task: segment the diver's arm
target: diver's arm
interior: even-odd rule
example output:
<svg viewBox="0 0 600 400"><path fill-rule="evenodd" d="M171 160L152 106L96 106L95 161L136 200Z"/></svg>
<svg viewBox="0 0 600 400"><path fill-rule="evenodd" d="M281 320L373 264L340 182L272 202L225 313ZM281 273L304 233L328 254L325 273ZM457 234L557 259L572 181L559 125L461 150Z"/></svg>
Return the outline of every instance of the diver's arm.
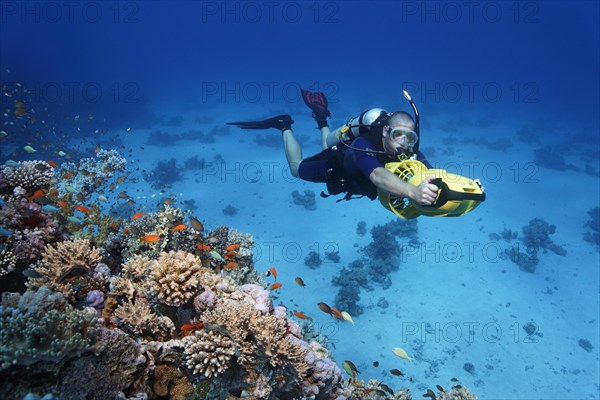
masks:
<svg viewBox="0 0 600 400"><path fill-rule="evenodd" d="M397 196L408 198L421 205L430 205L436 200L438 187L430 183L428 179L422 182L418 187L405 182L392 172L383 167L376 167L369 176L372 183L380 189Z"/></svg>

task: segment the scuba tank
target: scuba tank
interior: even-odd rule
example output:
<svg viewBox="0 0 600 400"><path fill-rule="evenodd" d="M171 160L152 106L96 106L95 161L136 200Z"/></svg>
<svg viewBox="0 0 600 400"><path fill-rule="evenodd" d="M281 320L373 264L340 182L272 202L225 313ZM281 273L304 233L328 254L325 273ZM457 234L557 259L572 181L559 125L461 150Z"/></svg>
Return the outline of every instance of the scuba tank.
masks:
<svg viewBox="0 0 600 400"><path fill-rule="evenodd" d="M372 108L360 114L359 116L349 119L346 124L330 132L327 138L327 146L332 147L343 141L347 143L352 141L359 136L364 135L370 132L373 124L378 120L382 122L383 119L387 120L387 112L380 108Z"/></svg>
<svg viewBox="0 0 600 400"><path fill-rule="evenodd" d="M330 148L336 146L340 143L351 149L350 143L359 136L381 135L380 129L386 124L390 115L384 110L380 108L372 108L362 113L357 117L352 118L344 125L332 131L327 138L327 146ZM403 95L412 107L414 114L415 129L418 139L411 153L417 154L420 140L420 122L419 113L416 105L407 91L403 89ZM407 158L405 153L399 158ZM379 153L377 150L375 153Z"/></svg>

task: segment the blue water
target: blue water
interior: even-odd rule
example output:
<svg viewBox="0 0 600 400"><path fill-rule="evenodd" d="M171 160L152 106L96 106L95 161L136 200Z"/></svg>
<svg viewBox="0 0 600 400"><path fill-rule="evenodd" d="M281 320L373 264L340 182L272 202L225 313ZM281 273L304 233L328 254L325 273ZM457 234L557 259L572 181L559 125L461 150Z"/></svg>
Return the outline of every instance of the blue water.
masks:
<svg viewBox="0 0 600 400"><path fill-rule="evenodd" d="M183 177L167 188L185 201L191 201L212 228L224 223L256 236L257 269L276 264L287 287L279 296L285 306L310 312L323 333L332 335L336 360L354 359L365 381L372 377L421 390L457 377L483 399L599 399L599 248L582 237L590 231L588 211L599 205L600 137L600 5L592 1L541 1L443 2L401 1L251 2L226 1L26 2L4 1L0 4L0 81L3 86L1 160L56 159L59 150L74 158L91 156L96 145L119 148L131 163L140 206L151 207L153 189L141 172L175 157ZM390 275L390 288L373 282L373 290L361 290L362 315L355 318L356 325L334 323L313 306L321 300L333 304L337 288L331 281L372 238L355 233L358 221L367 221L367 229L396 219L375 202L359 200L337 205L333 199L318 199L317 211L304 210L291 202L291 190L321 192L322 186L288 179L279 134L253 134L234 130L214 132L227 121L291 113L306 157L320 150L315 126L298 93L301 87L326 93L335 127L370 107L411 111L401 92L407 89L419 107L422 120L422 148L437 165L483 181L489 198L476 211L455 220L419 218L419 247L408 252ZM529 274L493 251L510 245L489 238L507 228L519 233L533 218L542 218L557 228L552 241L568 250L566 256L544 251L535 272ZM341 261L310 270L302 261L307 252L332 247L340 250ZM398 367L390 349L398 345L417 355L415 363L399 365L412 381L391 376L383 370ZM194 156L213 161L218 154L228 163L227 170L186 170L184 161ZM168 138L160 142L156 131L183 136L196 129L211 134L215 142ZM14 100L25 101L27 118L14 118ZM298 275L311 282L303 293L292 281ZM221 212L228 203L240 211L234 216ZM523 328L533 320L539 331L528 334ZM592 343L589 352L577 343L582 338ZM27 143L39 150L32 155L22 150ZM298 246L303 257L289 255ZM388 307L376 305L384 297Z"/></svg>

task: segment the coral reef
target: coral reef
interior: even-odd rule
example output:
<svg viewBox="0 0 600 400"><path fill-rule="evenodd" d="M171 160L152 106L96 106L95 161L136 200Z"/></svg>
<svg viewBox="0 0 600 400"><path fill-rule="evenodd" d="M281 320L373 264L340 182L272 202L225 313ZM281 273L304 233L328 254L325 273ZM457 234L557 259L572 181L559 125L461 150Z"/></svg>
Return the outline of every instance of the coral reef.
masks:
<svg viewBox="0 0 600 400"><path fill-rule="evenodd" d="M321 266L322 262L322 260L319 253L315 251L310 251L307 255L304 260L304 264L310 268L315 269Z"/></svg>
<svg viewBox="0 0 600 400"><path fill-rule="evenodd" d="M19 260L26 262L34 262L42 256L46 245L58 242L64 239L64 234L61 232L59 224L53 219L49 213L44 212L41 205L27 198L28 193L19 187L12 189L12 195L7 196L6 204L0 209L0 225L11 234L0 238L7 249Z"/></svg>
<svg viewBox="0 0 600 400"><path fill-rule="evenodd" d="M346 381L326 348L327 338L290 318L286 307L275 306L263 276L253 268L253 237L223 225L206 232L202 222L172 205L170 196L156 212L137 213L131 218L113 207L117 219L105 214L102 203L80 205L100 187L125 183L128 175L109 182L116 172L125 170L126 161L114 150L98 150L95 157L61 164L61 180L53 179L54 168L37 160L5 167L0 173L0 226L4 229L0 238L0 278L28 280L15 292L3 291L0 313L0 398L36 398L34 392L61 399L119 399L192 398L223 399L233 395L259 399L378 399L379 382ZM390 224L372 231L373 241L389 240L393 243L363 248L362 257L344 270L350 276L336 302L357 316L360 312L359 289L368 286L377 263L395 260L393 255L379 253L395 249L398 235L405 235L416 226ZM309 208L316 204L313 192L297 196L302 205ZM328 261L339 262L338 252L325 253ZM407 399L405 391L399 391L388 398ZM123 189L117 198L133 202ZM191 131L180 138L196 137L198 133ZM209 135L228 133L218 130Z"/></svg>
<svg viewBox="0 0 600 400"><path fill-rule="evenodd" d="M199 281L198 277L201 273L202 268L200 259L194 255L181 251L176 252L172 251L168 253L162 253L159 258L151 263L150 268L150 286L153 293L162 303L172 306L181 306L190 300L199 291Z"/></svg>
<svg viewBox="0 0 600 400"><path fill-rule="evenodd" d="M301 206L308 210L316 210L317 206L315 194L312 190L305 190L303 196L299 191L295 190L292 193L293 203Z"/></svg>
<svg viewBox="0 0 600 400"><path fill-rule="evenodd" d="M152 310L148 302L142 297L138 297L135 302L126 300L115 309L111 317L111 322L127 333L139 336L160 339L173 337L175 329L174 323L168 317L156 315Z"/></svg>
<svg viewBox="0 0 600 400"><path fill-rule="evenodd" d="M362 236L364 236L367 232L366 222L364 221L359 221L357 224L356 231L357 235Z"/></svg>
<svg viewBox="0 0 600 400"><path fill-rule="evenodd" d="M210 331L198 330L193 336L189 336L183 339L184 351L184 355L187 367L195 374L201 374L208 378L221 374L224 370L228 368L228 363L232 357L236 354L234 343L230 338L215 331Z"/></svg>
<svg viewBox="0 0 600 400"><path fill-rule="evenodd" d="M120 155L116 150L99 149L96 154L96 158L83 158L77 163L68 162L61 165L61 173L71 175L70 179L62 179L57 182L58 197L70 199L74 197L80 202L88 200L94 192L104 185L118 172L124 172L128 161Z"/></svg>
<svg viewBox="0 0 600 400"><path fill-rule="evenodd" d="M88 292L95 290L102 290L108 281L110 274L101 263L100 251L92 247L87 240L63 241L54 245L47 245L42 261L32 267L40 277L30 279L28 285L33 288L46 287L54 291L62 292L73 304L84 301Z"/></svg>
<svg viewBox="0 0 600 400"><path fill-rule="evenodd" d="M528 225L523 227L523 234L521 241L525 247L525 251L521 251L520 245L513 245L510 249L505 249L504 254L512 261L519 266L522 271L533 273L536 269L539 262L539 250L545 251L549 250L558 255L564 256L568 253L563 247L554 243L549 236L556 232L556 226L550 224L541 218L535 218L529 221ZM506 236L510 239L514 236L511 233L510 237Z"/></svg>
<svg viewBox="0 0 600 400"><path fill-rule="evenodd" d="M143 173L144 179L151 184L153 188L160 189L168 186L182 179L182 176L177 166L177 161L174 157L166 161L159 161L156 166L152 171Z"/></svg>
<svg viewBox="0 0 600 400"><path fill-rule="evenodd" d="M597 206L592 209L588 210L588 214L590 218L586 223L586 227L590 228L592 232L585 232L583 236L584 240L590 243L595 244L597 249L600 250L600 207Z"/></svg>
<svg viewBox="0 0 600 400"><path fill-rule="evenodd" d="M46 187L50 182L54 174L54 169L47 162L36 160L34 161L26 161L18 163L18 165L14 167L5 167L2 171L8 185L14 187L20 187L29 192L33 192L34 190Z"/></svg>
<svg viewBox="0 0 600 400"><path fill-rule="evenodd" d="M194 388L184 373L183 373L176 367L164 364L165 365L157 365L154 369L154 381L152 387L155 395L173 400L187 400L194 392Z"/></svg>
<svg viewBox="0 0 600 400"><path fill-rule="evenodd" d="M91 349L98 339L98 328L96 324L96 312L90 309L79 310L75 309L66 302L61 295L54 293L46 288L41 288L36 291L28 291L23 295L7 300L3 298L0 312L0 369L5 369L15 365L30 365L36 362L44 360L58 363L66 357L77 356Z"/></svg>

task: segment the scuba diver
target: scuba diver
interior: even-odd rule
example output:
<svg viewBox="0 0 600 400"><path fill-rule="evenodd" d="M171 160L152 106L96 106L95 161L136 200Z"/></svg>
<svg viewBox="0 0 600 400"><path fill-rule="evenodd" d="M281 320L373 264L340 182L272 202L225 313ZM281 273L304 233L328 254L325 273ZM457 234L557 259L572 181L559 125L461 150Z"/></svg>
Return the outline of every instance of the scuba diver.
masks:
<svg viewBox="0 0 600 400"><path fill-rule="evenodd" d="M387 163L410 159L419 160L430 169L429 164L419 149L419 115L416 106L405 90L404 95L411 105L415 114L415 119L409 114L403 111L389 113L379 108L367 110L341 127L331 131L328 124L331 114L328 109L328 102L324 94L319 92L312 92L302 89L302 96L305 103L312 111L313 116L321 133L323 151L306 159L302 159L302 149L291 128L293 121L290 115L282 115L259 121L243 121L226 123L245 129L279 129L282 134L285 153L291 173L300 179L313 182L326 183L329 194L321 193L322 197L345 193L343 200L366 196L372 200L376 199L381 192L408 199L419 205L425 206L432 205L438 196L438 188L433 182L433 176L429 176L417 185L407 183L385 167Z"/></svg>

